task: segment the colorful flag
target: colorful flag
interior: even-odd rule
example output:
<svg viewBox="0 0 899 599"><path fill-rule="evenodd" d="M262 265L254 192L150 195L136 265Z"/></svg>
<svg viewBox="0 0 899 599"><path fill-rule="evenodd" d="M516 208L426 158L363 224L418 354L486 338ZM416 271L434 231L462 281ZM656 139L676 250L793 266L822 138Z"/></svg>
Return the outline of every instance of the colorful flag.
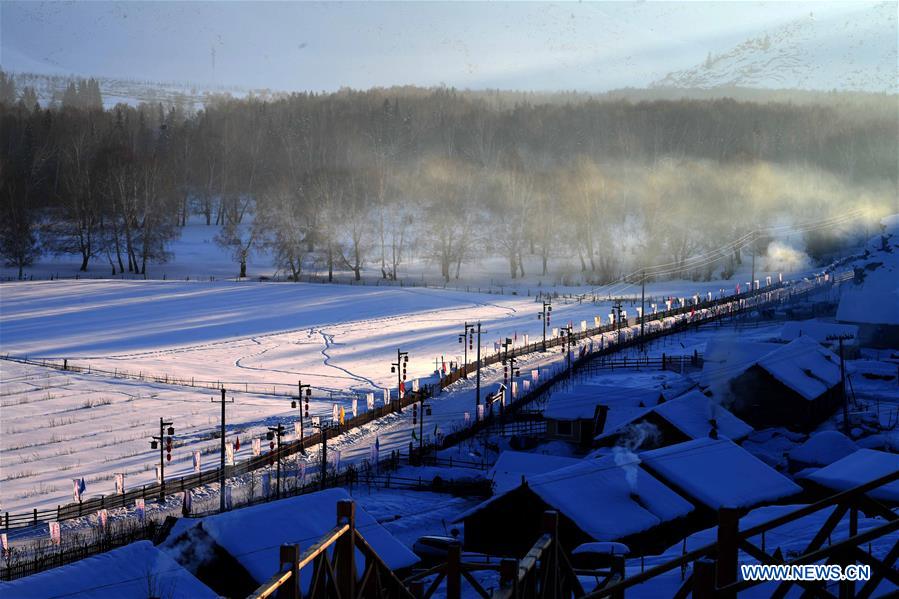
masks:
<svg viewBox="0 0 899 599"><path fill-rule="evenodd" d="M399 385L398 394L399 399L401 399L405 397L405 382L401 381ZM444 373L445 375L445 370Z"/></svg>
<svg viewBox="0 0 899 599"><path fill-rule="evenodd" d="M233 444L229 443L225 443L225 466L233 466L235 462L234 457L234 449Z"/></svg>
<svg viewBox="0 0 899 599"><path fill-rule="evenodd" d="M82 498L82 495L80 479L73 479L73 501L77 502L81 502Z"/></svg>
<svg viewBox="0 0 899 599"><path fill-rule="evenodd" d="M61 530L59 522L55 521L51 521L49 524L49 531L51 542L55 545L59 546L61 543Z"/></svg>
<svg viewBox="0 0 899 599"><path fill-rule="evenodd" d="M262 451L261 446L261 439L256 438L252 440L252 453L254 457L260 456Z"/></svg>
<svg viewBox="0 0 899 599"><path fill-rule="evenodd" d="M125 474L123 473L116 473L115 478L115 486L116 494L120 494L120 495L125 493L125 486L124 482Z"/></svg>
<svg viewBox="0 0 899 599"><path fill-rule="evenodd" d="M236 439L234 450L238 452L240 448L240 444L239 435Z"/></svg>
<svg viewBox="0 0 899 599"><path fill-rule="evenodd" d="M195 474L201 472L201 452L198 450L193 452L193 465Z"/></svg>
<svg viewBox="0 0 899 599"><path fill-rule="evenodd" d="M343 406L342 405L339 409L339 422L340 426L345 424L345 410Z"/></svg>

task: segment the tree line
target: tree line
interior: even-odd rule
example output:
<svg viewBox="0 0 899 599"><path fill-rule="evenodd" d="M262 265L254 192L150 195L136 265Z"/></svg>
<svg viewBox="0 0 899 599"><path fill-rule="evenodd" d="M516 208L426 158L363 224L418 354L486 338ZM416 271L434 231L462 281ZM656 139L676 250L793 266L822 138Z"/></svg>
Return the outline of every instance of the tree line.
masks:
<svg viewBox="0 0 899 599"><path fill-rule="evenodd" d="M368 267L393 280L410 261L425 260L447 282L490 256L503 257L510 279L532 274L572 276L583 282L602 283L634 268L663 261L684 265L672 275L700 278L731 274L742 259L740 251L702 267L688 267L690 258L716 249L758 226L823 217L863 204L874 215L896 207L897 119L894 97L885 96L883 109L848 105L741 102L726 99L646 101L578 99L570 102L493 102L489 96L441 88L298 93L265 98L216 96L199 111L164 104L120 105L104 110L96 82L73 83L58 106L41 107L28 87L17 93L5 75L0 78L0 252L20 274L43 254L74 254L82 269L147 275L149 266L169 260L171 243L193 217L217 229L216 241L235 259L235 275L245 276L255 253L266 249L282 275L297 281L305 272L350 272L357 280ZM820 255L840 239L837 233L808 232L803 240Z"/></svg>

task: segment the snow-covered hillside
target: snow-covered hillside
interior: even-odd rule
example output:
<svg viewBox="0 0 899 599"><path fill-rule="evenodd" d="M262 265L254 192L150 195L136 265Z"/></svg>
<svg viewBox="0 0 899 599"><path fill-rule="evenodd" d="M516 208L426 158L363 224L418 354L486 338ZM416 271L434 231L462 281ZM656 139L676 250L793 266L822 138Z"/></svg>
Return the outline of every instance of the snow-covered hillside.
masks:
<svg viewBox="0 0 899 599"><path fill-rule="evenodd" d="M818 20L812 10L806 18L794 21L763 34L753 37L723 53L711 52L703 63L690 68L672 72L653 83L654 87L708 88L732 86L771 88L833 89L835 80L841 82L836 89L845 90L895 93L897 89L897 6L894 1L873 6L862 6L841 16Z"/></svg>

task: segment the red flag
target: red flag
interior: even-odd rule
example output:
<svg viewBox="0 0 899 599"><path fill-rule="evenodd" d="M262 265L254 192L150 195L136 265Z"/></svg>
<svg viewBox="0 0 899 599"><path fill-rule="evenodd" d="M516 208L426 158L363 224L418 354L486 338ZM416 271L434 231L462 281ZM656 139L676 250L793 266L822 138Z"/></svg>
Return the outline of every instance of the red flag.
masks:
<svg viewBox="0 0 899 599"><path fill-rule="evenodd" d="M237 437L235 445L235 451L238 451L240 448L240 444L239 437Z"/></svg>
<svg viewBox="0 0 899 599"><path fill-rule="evenodd" d="M692 307L691 310L690 317L692 320L695 314L695 307Z"/></svg>

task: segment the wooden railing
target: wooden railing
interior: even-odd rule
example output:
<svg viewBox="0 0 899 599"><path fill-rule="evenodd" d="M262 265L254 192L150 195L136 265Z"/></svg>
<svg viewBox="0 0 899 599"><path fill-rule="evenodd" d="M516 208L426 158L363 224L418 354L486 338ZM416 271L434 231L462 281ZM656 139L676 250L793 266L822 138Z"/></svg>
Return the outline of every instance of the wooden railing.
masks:
<svg viewBox="0 0 899 599"><path fill-rule="evenodd" d="M735 597L739 593L764 582L738 579L739 557L740 550L762 564L802 565L823 561L845 565L858 561L871 566L872 576L857 593L852 582L841 582L840 597L855 597L867 599L885 577L899 587L899 575L893 566L899 557L899 516L868 495L871 491L899 480L899 471L838 493L779 517L743 530L739 529L740 511L732 508L720 508L716 542L701 547L621 581L603 587L585 596L590 599L625 597L625 591L676 569L684 570L693 563L693 569L673 596L683 599L692 593L695 598ZM829 508L835 508L800 555L787 561L778 550L771 552L750 542L752 538L799 519ZM774 597L784 597L793 585L800 585L809 595L836 599L821 583L805 581L784 581L776 589ZM880 560L864 550L864 545L878 538L892 538L895 542L885 558ZM848 511L849 517L849 537L838 542L823 546ZM884 518L886 524L858 533L858 512Z"/></svg>
<svg viewBox="0 0 899 599"><path fill-rule="evenodd" d="M249 597L253 599L261 599L277 595L283 599L298 599L302 596L312 599L336 597L342 599L382 597L386 591L388 597L400 599L415 599L403 583L383 561L355 527L355 503L351 500L342 500L337 502L337 524L333 529L301 553L298 545L290 544L282 545L280 549L280 564L278 572L256 589ZM312 570L311 579L308 589L301 590L301 572L311 566ZM357 550L362 554L365 564L362 576L358 581L355 559Z"/></svg>

